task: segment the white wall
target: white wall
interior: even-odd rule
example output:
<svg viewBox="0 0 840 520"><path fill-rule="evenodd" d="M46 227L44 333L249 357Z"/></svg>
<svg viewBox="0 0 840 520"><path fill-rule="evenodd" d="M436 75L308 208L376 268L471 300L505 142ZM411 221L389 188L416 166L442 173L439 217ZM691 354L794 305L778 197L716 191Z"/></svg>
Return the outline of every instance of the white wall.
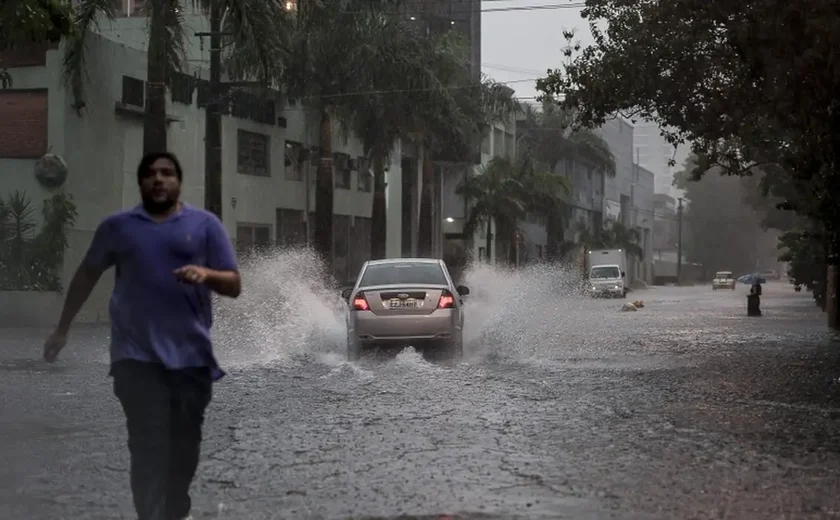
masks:
<svg viewBox="0 0 840 520"><path fill-rule="evenodd" d="M80 118L71 108L72 98L61 82L62 49L47 52L47 66L10 69L16 89L48 88L48 129L51 152L63 156L68 164L68 180L62 188L74 197L79 213L76 224L69 234L69 247L65 259L65 286L86 251L94 230L106 215L139 203L135 170L142 155L142 120L138 117L128 117L115 113L115 104L122 96L122 75L146 79L145 52L91 34L87 45L86 106ZM287 118L287 127L269 126L230 116L222 116L223 166L223 220L232 237L236 231L236 222L261 223L276 227L276 208L304 209L306 199L304 182L285 179L285 140L304 141L304 132L309 131L311 143L317 135L317 125L305 123L304 111L290 107L284 111L279 109L276 114ZM193 105L173 103L168 95L167 114L176 120L168 128L168 146L179 158L185 170L183 196L187 202L200 207L204 206L204 110L196 107L194 94ZM257 177L237 173L236 135L239 128L269 135L271 143L270 177ZM42 201L51 195L34 178L35 160L0 159L0 194L6 195L16 190L25 190L35 203L38 216ZM399 147L393 155L388 174L388 234L387 249L389 256L400 256L401 232L401 173ZM349 190L335 189L335 214L370 217L373 194L358 191L355 172ZM81 321L107 320L106 300L112 283L107 275L80 317ZM354 157L361 155L359 142L352 137L345 140L336 126L334 130L334 151L346 153ZM315 208L313 183L309 191L311 210ZM121 35L141 33L124 29ZM235 210L230 201L235 197L237 202ZM133 24L139 19L125 19Z"/></svg>

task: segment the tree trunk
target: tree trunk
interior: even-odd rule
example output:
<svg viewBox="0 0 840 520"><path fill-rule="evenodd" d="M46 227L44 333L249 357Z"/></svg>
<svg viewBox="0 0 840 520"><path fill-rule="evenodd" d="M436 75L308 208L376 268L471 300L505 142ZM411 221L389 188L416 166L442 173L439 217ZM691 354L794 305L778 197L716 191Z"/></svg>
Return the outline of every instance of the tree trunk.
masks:
<svg viewBox="0 0 840 520"><path fill-rule="evenodd" d="M492 217L488 217L486 225L486 234L485 238L486 242L485 253L485 258L488 263L492 263L492 240L493 236L492 231L492 225L493 221Z"/></svg>
<svg viewBox="0 0 840 520"><path fill-rule="evenodd" d="M332 145L332 120L329 107L322 107L319 128L319 142L321 154L316 175L314 238L314 245L316 252L320 255L327 265L329 272L332 272L334 261L332 249L334 191Z"/></svg>
<svg viewBox="0 0 840 520"><path fill-rule="evenodd" d="M427 151L422 162L423 170L418 227L418 257L431 257L433 240L432 238L433 228L432 221L434 186L434 178L435 172L432 158L432 154Z"/></svg>
<svg viewBox="0 0 840 520"><path fill-rule="evenodd" d="M213 0L210 6L210 68L209 97L205 112L205 208L221 219L223 206L222 197L222 144L220 100L222 96L221 79L221 22L222 14L219 0Z"/></svg>
<svg viewBox="0 0 840 520"><path fill-rule="evenodd" d="M387 224L385 182L385 157L380 153L374 152L372 162L374 177L373 200L371 219L371 259L381 259L386 258L387 232Z"/></svg>
<svg viewBox="0 0 840 520"><path fill-rule="evenodd" d="M560 215L563 207L558 207L550 210L546 216L546 248L545 255L547 260L553 262L558 260L559 250L558 238L562 229L562 221Z"/></svg>
<svg viewBox="0 0 840 520"><path fill-rule="evenodd" d="M516 225L514 224L508 232L509 239L508 240L508 261L511 267L515 267L518 265L519 255L518 256L519 250L518 230Z"/></svg>
<svg viewBox="0 0 840 520"><path fill-rule="evenodd" d="M171 0L152 0L149 24L149 43L147 57L147 75L144 124L143 131L143 154L167 151L166 94L166 86L168 82L168 75L166 53L167 42L171 39L167 33L170 16L175 16Z"/></svg>

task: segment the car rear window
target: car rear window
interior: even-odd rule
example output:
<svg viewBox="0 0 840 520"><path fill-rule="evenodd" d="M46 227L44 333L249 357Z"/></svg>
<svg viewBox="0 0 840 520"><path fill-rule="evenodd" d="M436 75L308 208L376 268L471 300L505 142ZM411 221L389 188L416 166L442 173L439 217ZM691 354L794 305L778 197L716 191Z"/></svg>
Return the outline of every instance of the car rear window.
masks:
<svg viewBox="0 0 840 520"><path fill-rule="evenodd" d="M422 263L401 262L397 263L390 263L369 265L365 271L359 286L368 286L402 284L427 284L444 285L448 283L440 266L436 263Z"/></svg>

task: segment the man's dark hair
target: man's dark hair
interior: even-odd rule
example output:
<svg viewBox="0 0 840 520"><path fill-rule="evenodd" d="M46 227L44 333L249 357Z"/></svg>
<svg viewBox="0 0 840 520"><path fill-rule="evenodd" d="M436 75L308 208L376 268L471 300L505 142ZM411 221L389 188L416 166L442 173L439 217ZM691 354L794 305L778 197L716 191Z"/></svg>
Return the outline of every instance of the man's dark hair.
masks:
<svg viewBox="0 0 840 520"><path fill-rule="evenodd" d="M142 157L137 170L137 179L138 185L151 167L153 163L159 159L167 159L173 163L179 181L183 181L183 172L180 162L174 154L169 152L151 152Z"/></svg>

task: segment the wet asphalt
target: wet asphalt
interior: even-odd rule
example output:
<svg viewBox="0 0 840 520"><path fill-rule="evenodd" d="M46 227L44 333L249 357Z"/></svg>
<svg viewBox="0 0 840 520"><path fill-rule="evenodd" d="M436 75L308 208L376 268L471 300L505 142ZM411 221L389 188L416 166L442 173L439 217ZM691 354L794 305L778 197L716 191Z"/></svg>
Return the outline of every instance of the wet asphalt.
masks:
<svg viewBox="0 0 840 520"><path fill-rule="evenodd" d="M746 288L714 292L708 287L650 289L631 293L628 299L644 299L645 307L637 312L620 312L621 301L558 297L542 284L511 281L493 305L480 303L487 295L474 290L468 315L466 360L455 367L429 363L412 350L351 364L343 361L336 319L320 331L315 310L310 333L295 339L288 328L273 338L273 328L220 319L219 354L229 373L216 387L206 424L202 462L194 487L194 518L265 519L338 518L522 518L781 519L840 518L840 346L808 294L797 294L785 283L768 283L762 299L763 318L746 318ZM49 367L38 360L43 331L0 330L0 519L132 519L124 423L107 374L107 330L79 328L59 363Z"/></svg>

